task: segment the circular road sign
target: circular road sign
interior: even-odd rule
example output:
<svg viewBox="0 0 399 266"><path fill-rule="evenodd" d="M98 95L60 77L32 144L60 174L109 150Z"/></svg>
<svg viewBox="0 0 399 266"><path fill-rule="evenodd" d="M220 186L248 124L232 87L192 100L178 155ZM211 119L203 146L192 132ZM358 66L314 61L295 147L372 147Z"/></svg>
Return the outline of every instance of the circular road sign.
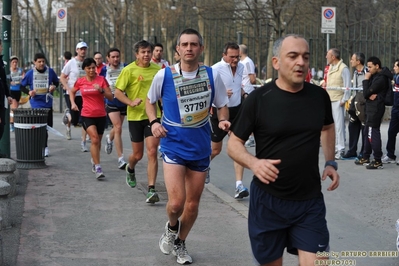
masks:
<svg viewBox="0 0 399 266"><path fill-rule="evenodd" d="M66 10L64 9L59 9L57 15L59 19L64 19L66 15Z"/></svg>
<svg viewBox="0 0 399 266"><path fill-rule="evenodd" d="M333 10L329 8L328 8L324 10L323 14L326 19L330 20L334 18L334 14L335 15Z"/></svg>

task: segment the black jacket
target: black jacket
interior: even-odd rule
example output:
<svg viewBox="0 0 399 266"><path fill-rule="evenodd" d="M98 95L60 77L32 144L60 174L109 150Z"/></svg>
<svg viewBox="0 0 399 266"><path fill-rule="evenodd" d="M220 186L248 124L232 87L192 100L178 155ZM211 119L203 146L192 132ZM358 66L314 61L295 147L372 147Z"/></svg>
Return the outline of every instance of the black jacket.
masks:
<svg viewBox="0 0 399 266"><path fill-rule="evenodd" d="M0 55L0 107L1 109L5 108L4 104L5 100L4 101L5 97L9 97L10 96L10 92L9 87L7 82L5 68L3 60L3 55Z"/></svg>
<svg viewBox="0 0 399 266"><path fill-rule="evenodd" d="M385 106L384 102L387 91L390 87L390 85L393 75L388 68L384 67L379 73L372 75L369 80L363 80L363 95L366 100L365 111L366 118L365 125L371 127L380 127L381 122L385 111ZM377 94L377 98L373 100L370 100L369 97L374 94Z"/></svg>

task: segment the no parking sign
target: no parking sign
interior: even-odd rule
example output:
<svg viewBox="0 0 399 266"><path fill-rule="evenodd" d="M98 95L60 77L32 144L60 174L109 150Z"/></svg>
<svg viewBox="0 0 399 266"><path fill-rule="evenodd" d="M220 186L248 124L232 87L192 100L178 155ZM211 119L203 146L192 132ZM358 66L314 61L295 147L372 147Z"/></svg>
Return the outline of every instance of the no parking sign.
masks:
<svg viewBox="0 0 399 266"><path fill-rule="evenodd" d="M67 8L59 8L58 10L57 8L57 13L56 28L56 32L66 32L67 30Z"/></svg>
<svg viewBox="0 0 399 266"><path fill-rule="evenodd" d="M336 11L335 7L322 7L321 22L321 33L330 33L335 34L336 22Z"/></svg>

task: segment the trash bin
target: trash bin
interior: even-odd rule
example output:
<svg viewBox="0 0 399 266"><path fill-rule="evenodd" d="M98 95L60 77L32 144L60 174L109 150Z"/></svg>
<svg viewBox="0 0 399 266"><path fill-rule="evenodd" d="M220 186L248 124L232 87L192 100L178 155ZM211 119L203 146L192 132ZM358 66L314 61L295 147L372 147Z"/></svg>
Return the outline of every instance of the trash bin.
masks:
<svg viewBox="0 0 399 266"><path fill-rule="evenodd" d="M37 169L46 167L44 153L46 137L48 112L51 109L42 108L34 109L28 108L30 109L13 109L14 116L15 138L16 144L17 168L22 169Z"/></svg>

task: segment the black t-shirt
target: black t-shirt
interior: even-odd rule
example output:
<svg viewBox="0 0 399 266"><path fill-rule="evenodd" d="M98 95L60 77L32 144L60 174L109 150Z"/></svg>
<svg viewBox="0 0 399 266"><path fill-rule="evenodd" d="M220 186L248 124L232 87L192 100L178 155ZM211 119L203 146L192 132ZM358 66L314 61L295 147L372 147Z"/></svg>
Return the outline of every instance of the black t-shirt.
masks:
<svg viewBox="0 0 399 266"><path fill-rule="evenodd" d="M236 136L243 140L247 140L252 131L256 142L256 157L266 159L281 159L281 163L277 167L280 171L278 179L268 185L263 183L254 175L254 182L269 193L279 198L289 200L305 200L321 196L321 185L318 161L321 130L323 126L333 123L330 98L325 90L317 86L305 82L302 90L296 93L292 93L279 89L274 81L254 91L246 98L232 126L232 130Z"/></svg>

